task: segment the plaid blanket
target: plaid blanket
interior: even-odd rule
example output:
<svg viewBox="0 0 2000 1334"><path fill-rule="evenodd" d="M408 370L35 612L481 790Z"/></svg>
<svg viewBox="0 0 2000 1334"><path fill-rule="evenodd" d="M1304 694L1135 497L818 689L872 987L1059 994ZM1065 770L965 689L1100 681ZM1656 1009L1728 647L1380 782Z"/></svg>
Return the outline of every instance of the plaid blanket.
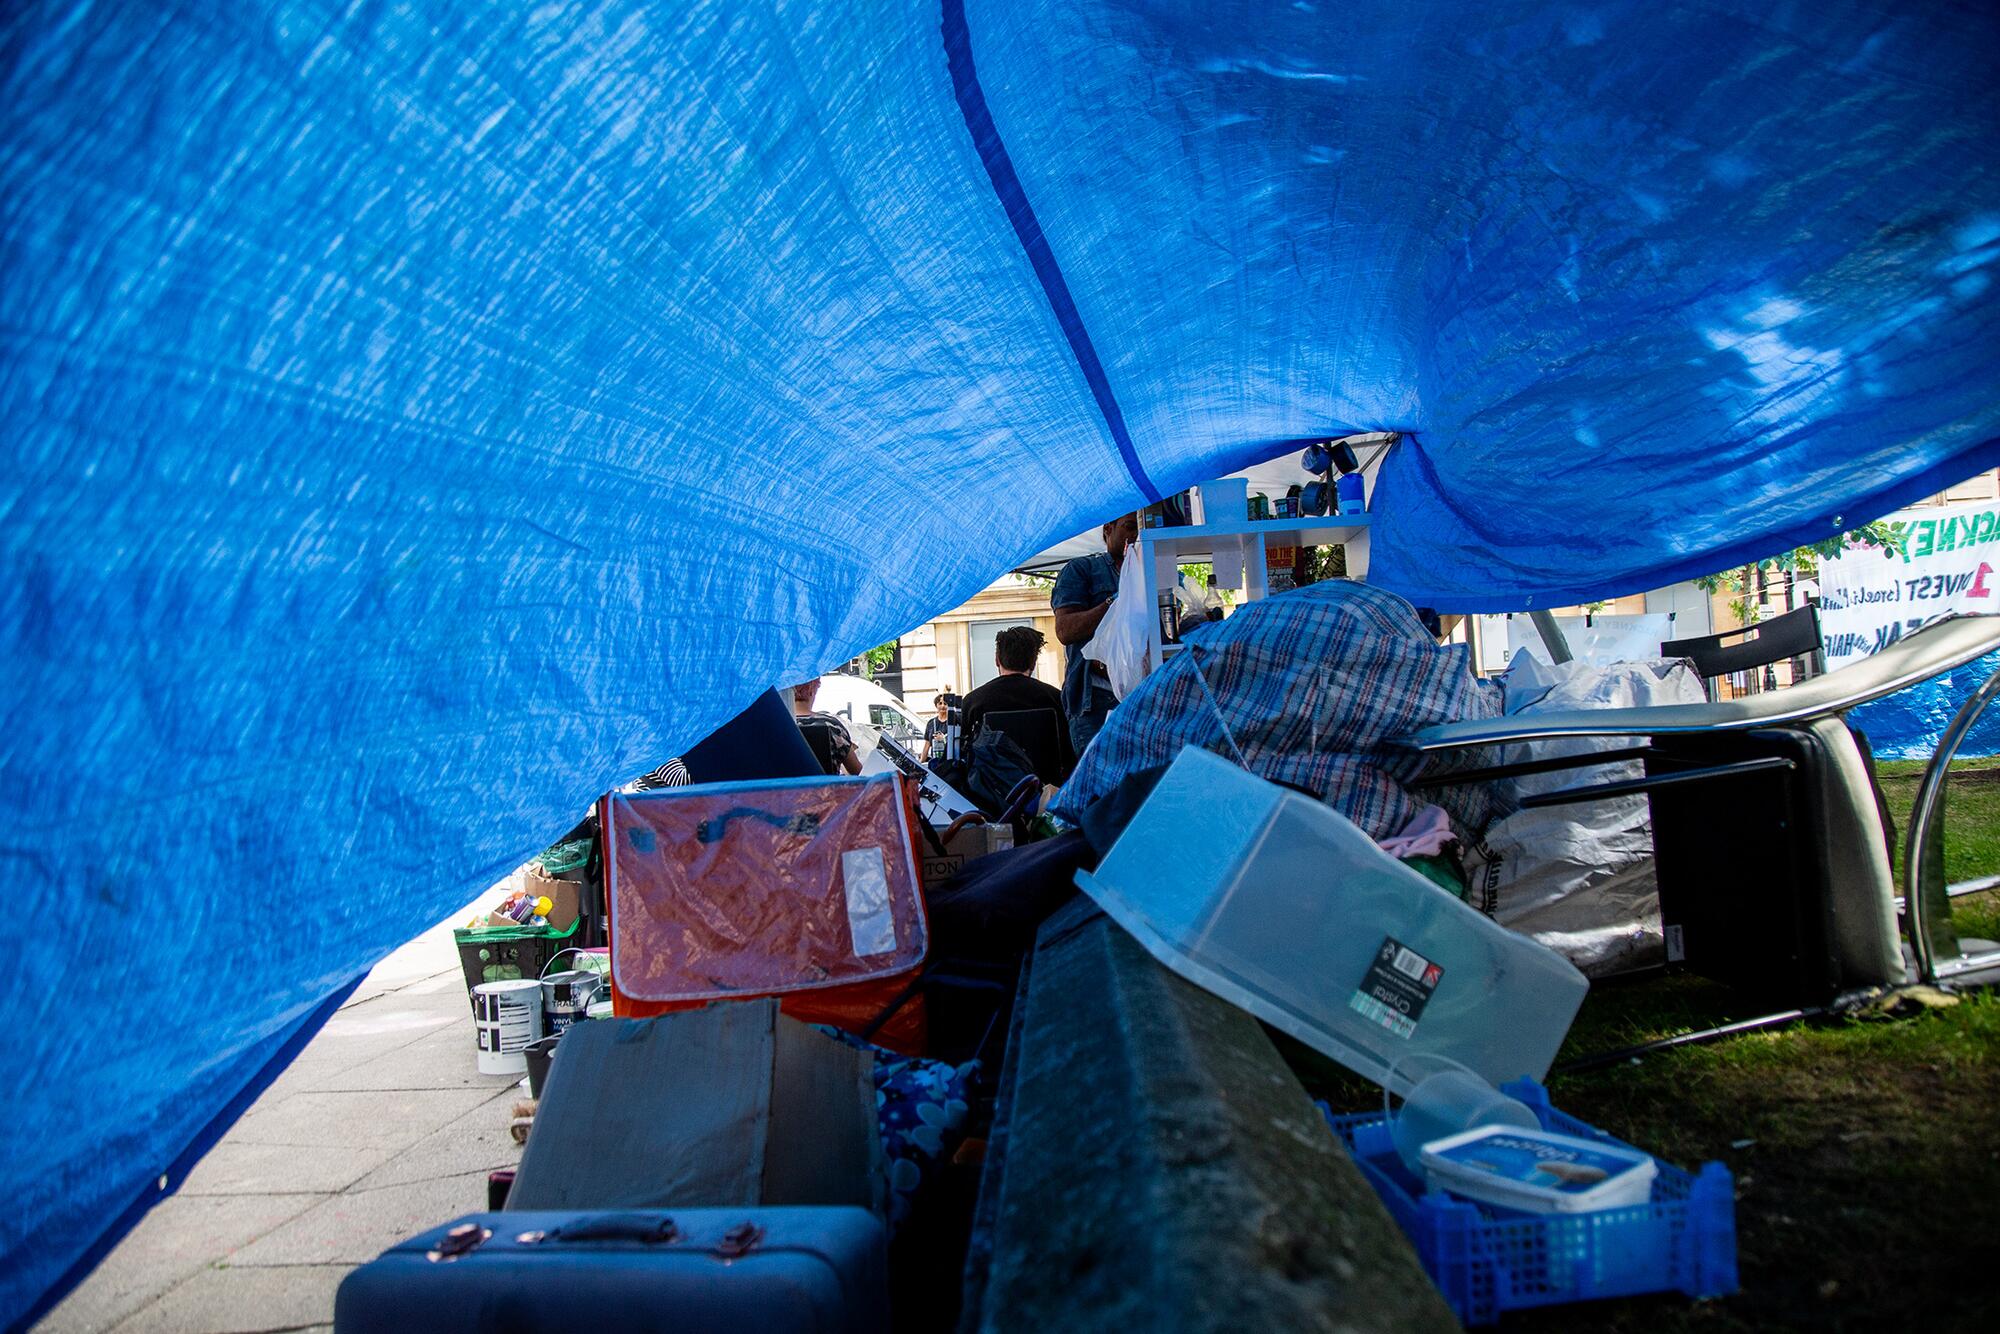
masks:
<svg viewBox="0 0 2000 1334"><path fill-rule="evenodd" d="M1443 806L1462 835L1478 833L1491 815L1486 786L1476 784L1411 794L1401 785L1425 769L1424 761L1387 743L1431 724L1500 714L1500 690L1473 675L1464 646L1438 647L1422 627L1411 605L1387 591L1348 581L1328 581L1251 603L1224 621L1204 626L1115 709L1057 799L1055 814L1074 821L1085 806L1134 772L1169 763L1185 745L1199 745L1240 762L1262 777L1312 791L1377 840L1398 833L1426 803Z"/></svg>

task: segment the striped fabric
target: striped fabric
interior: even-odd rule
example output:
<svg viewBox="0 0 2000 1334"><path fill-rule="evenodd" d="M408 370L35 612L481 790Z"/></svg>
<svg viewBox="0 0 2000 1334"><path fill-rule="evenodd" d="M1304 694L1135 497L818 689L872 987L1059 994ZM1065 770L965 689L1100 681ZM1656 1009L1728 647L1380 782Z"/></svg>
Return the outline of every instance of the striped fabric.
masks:
<svg viewBox="0 0 2000 1334"><path fill-rule="evenodd" d="M681 758L676 757L633 781L629 786L630 791L643 791L661 788L688 785L692 783L691 775Z"/></svg>
<svg viewBox="0 0 2000 1334"><path fill-rule="evenodd" d="M1501 713L1500 690L1472 674L1463 646L1438 647L1421 626L1411 605L1381 588L1332 580L1251 603L1223 622L1205 626L1187 636L1191 647L1174 655L1118 706L1060 794L1055 813L1070 820L1128 775L1168 763L1188 744L1240 760L1257 775L1314 792L1377 840L1400 832L1426 803L1443 805L1461 835L1477 833L1490 817L1489 799L1484 785L1440 789L1414 797L1400 785L1423 769L1423 761L1386 744L1430 724Z"/></svg>

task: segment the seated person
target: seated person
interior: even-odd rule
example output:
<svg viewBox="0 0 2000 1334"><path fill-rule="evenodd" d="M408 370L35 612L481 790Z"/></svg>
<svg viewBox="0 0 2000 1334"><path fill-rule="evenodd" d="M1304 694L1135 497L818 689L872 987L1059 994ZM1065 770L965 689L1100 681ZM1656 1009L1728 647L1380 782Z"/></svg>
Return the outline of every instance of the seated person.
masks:
<svg viewBox="0 0 2000 1334"><path fill-rule="evenodd" d="M796 719L813 721L825 727L830 736L830 753L833 766L828 772L856 775L862 771L859 751L843 721L834 715L815 711L812 707L820 687L820 679L815 677L792 688L793 712Z"/></svg>
<svg viewBox="0 0 2000 1334"><path fill-rule="evenodd" d="M1054 759L1056 771L1037 775L1047 784L1061 784L1073 766L1061 691L1038 680L1030 674L1046 641L1042 633L1029 626L1014 626L1000 632L995 643L995 662L1000 675L966 695L962 707L962 727L965 736L977 736L983 720L988 713L1046 709L1052 711L1055 735L1059 738L1059 753Z"/></svg>

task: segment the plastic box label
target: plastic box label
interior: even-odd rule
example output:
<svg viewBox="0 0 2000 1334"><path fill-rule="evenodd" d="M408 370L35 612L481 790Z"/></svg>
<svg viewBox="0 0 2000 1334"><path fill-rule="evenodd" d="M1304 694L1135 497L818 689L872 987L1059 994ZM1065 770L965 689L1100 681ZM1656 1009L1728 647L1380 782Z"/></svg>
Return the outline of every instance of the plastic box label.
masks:
<svg viewBox="0 0 2000 1334"><path fill-rule="evenodd" d="M1423 1011L1441 981L1443 968L1391 937L1385 937L1360 985L1350 999L1348 1007L1405 1040L1414 1034Z"/></svg>

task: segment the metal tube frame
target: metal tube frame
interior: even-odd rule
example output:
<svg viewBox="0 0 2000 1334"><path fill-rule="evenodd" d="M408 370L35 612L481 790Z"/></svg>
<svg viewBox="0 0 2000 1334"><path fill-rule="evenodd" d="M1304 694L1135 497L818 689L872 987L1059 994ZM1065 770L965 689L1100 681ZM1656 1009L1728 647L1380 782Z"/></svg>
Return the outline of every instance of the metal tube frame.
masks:
<svg viewBox="0 0 2000 1334"><path fill-rule="evenodd" d="M1565 635L1549 610L1531 610L1529 616L1553 662L1559 665L1573 661L1573 655Z"/></svg>
<svg viewBox="0 0 2000 1334"><path fill-rule="evenodd" d="M2000 671L1996 671L1963 705L1947 727L1925 771L1913 805L1905 849L1902 884L1909 939L1920 982L1935 985L1942 975L1948 977L2000 965L2000 950L1939 962L1932 955L1920 882L1923 855L1948 774L1949 765L1974 723L2000 693Z"/></svg>
<svg viewBox="0 0 2000 1334"><path fill-rule="evenodd" d="M1523 798L1518 805L1524 810L1567 804L1573 804L1651 792L1655 790L1760 772L1791 771L1797 766L1790 758L1770 756L1720 765L1646 776L1638 779L1619 780L1537 794Z"/></svg>

